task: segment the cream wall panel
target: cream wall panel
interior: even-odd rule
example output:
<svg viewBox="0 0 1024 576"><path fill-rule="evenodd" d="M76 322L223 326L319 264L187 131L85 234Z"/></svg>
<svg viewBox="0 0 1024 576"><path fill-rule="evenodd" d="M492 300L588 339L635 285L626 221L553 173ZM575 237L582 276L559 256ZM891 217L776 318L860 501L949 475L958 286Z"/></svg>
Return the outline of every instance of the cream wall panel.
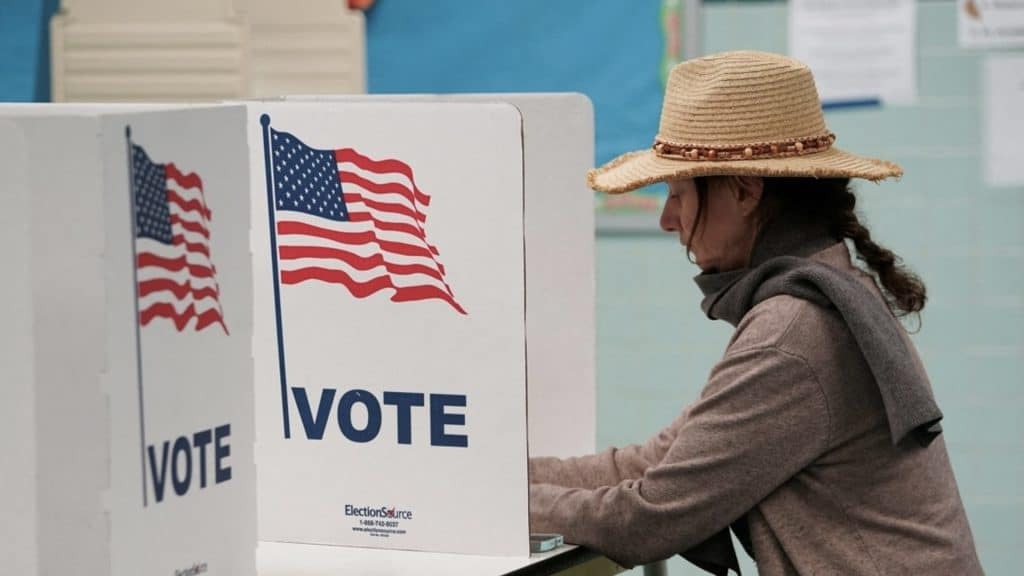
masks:
<svg viewBox="0 0 1024 576"><path fill-rule="evenodd" d="M52 88L54 101L197 101L235 98L248 95L248 49L247 28L243 19L234 14L230 1L193 0L173 4L180 9L171 15L160 1L130 2L122 0L77 0L73 2L64 1L61 11L51 20L52 64ZM143 7L153 9L144 18ZM131 10L123 7L131 3Z"/></svg>
<svg viewBox="0 0 1024 576"><path fill-rule="evenodd" d="M208 101L296 93L363 93L366 87L365 20L362 12L349 10L343 1L311 0L295 3L266 0L188 0L171 3L155 0L63 0L61 11L51 20L52 90L54 101L162 101Z"/></svg>
<svg viewBox="0 0 1024 576"><path fill-rule="evenodd" d="M339 0L319 0L294 3L284 3L273 0L248 0L246 8L250 24L251 60L251 95L260 97L290 94L332 93L337 94L364 93L366 89L365 20L362 12L350 10Z"/></svg>

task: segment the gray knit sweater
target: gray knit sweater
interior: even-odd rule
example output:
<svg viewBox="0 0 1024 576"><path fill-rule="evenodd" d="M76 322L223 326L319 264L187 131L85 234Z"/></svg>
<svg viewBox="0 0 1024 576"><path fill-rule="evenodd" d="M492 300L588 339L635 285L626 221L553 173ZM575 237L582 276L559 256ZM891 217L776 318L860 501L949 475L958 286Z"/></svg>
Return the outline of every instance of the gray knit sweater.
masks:
<svg viewBox="0 0 1024 576"><path fill-rule="evenodd" d="M894 447L882 401L871 371L837 311L788 296L776 296L757 305L743 318L698 400L686 408L674 422L645 443L571 459L535 458L530 461L530 531L562 533L567 541L591 547L628 566L665 558L692 548L745 514L760 574L816 574L982 574L974 543L942 437L925 447L909 440ZM856 276L882 298L872 279L852 265L846 245L839 243L812 258Z"/></svg>

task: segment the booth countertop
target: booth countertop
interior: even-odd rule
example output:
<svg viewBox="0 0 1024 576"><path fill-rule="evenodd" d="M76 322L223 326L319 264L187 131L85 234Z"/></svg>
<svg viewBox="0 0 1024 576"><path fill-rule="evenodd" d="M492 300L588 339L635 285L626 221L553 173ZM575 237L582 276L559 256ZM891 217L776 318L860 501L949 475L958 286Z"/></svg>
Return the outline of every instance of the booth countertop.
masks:
<svg viewBox="0 0 1024 576"><path fill-rule="evenodd" d="M564 545L550 552L523 557L497 557L363 548L265 542L260 542L257 551L258 576L340 576L350 574L359 574L369 576L439 575L454 576L509 575L544 575L559 574L586 566L586 574L615 574L623 569L596 553L572 545Z"/></svg>

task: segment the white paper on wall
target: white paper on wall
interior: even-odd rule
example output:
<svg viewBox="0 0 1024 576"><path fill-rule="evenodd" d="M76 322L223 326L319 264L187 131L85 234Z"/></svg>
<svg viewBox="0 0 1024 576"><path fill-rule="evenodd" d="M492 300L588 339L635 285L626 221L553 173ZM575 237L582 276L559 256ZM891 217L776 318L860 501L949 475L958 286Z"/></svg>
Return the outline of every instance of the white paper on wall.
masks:
<svg viewBox="0 0 1024 576"><path fill-rule="evenodd" d="M961 46L971 48L1019 47L1024 46L1024 0L957 0L958 4L957 15L958 39Z"/></svg>
<svg viewBox="0 0 1024 576"><path fill-rule="evenodd" d="M506 104L371 103L250 104L249 133L252 191L255 306L260 540L267 540L504 555L528 555L526 448L522 124L518 110Z"/></svg>
<svg viewBox="0 0 1024 576"><path fill-rule="evenodd" d="M825 105L879 101L889 104L909 104L916 100L916 8L914 0L860 0L853 2L842 0L792 0L789 4L789 51L791 56L807 64L812 70L820 97Z"/></svg>
<svg viewBox="0 0 1024 576"><path fill-rule="evenodd" d="M988 56L984 63L983 107L985 144L985 173L987 183L992 186L1024 186L1024 111L1021 106L1024 101L1024 54L999 54Z"/></svg>

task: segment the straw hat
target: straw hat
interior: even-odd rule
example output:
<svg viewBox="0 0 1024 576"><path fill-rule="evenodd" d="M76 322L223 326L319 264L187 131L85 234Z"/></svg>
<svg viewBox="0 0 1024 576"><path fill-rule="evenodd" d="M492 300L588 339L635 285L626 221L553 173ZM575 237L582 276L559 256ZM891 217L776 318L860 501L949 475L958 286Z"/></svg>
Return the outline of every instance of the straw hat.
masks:
<svg viewBox="0 0 1024 576"><path fill-rule="evenodd" d="M901 167L891 162L863 157L842 151L832 146L837 137L826 128L819 98L810 69L799 61L779 55L753 51L738 51L717 54L680 63L671 70L664 98L658 134L651 149L627 153L588 173L588 183L595 190L612 193L623 193L652 183L681 178L716 175L793 176L813 177L862 178L875 181L902 175Z"/></svg>

